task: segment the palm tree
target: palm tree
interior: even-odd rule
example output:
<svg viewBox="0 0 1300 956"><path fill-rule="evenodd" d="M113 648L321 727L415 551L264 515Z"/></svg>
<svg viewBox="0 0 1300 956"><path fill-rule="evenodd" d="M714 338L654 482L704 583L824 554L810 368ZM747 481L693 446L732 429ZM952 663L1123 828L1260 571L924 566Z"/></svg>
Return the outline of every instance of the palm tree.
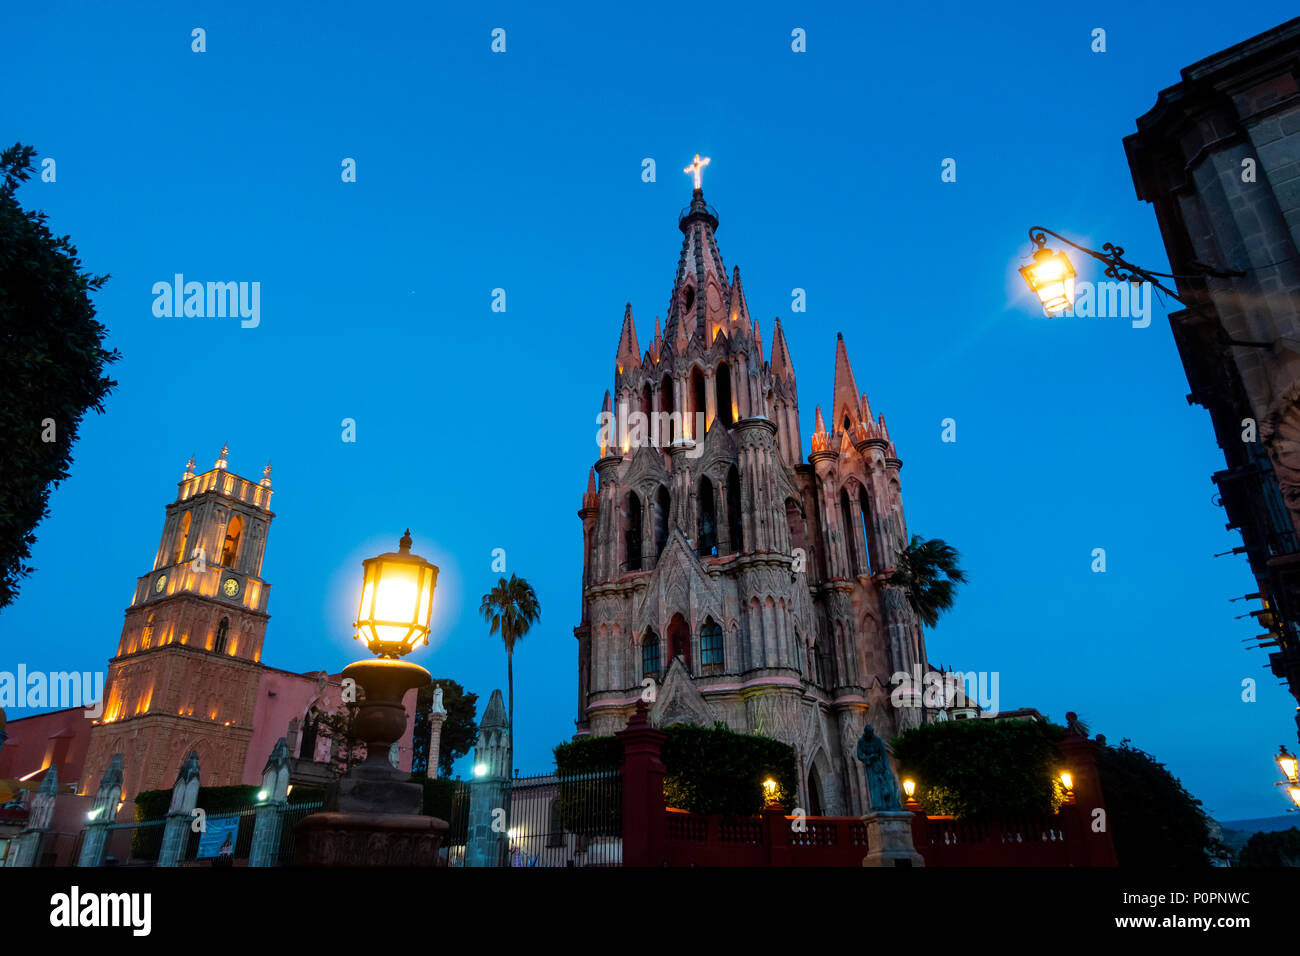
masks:
<svg viewBox="0 0 1300 956"><path fill-rule="evenodd" d="M955 584L968 582L967 576L957 563L960 558L960 553L941 539L924 540L914 534L908 546L898 553L890 583L903 589L910 605L926 626L933 629L941 615L951 609L954 603Z"/></svg>
<svg viewBox="0 0 1300 956"><path fill-rule="evenodd" d="M540 616L540 603L532 586L524 579L512 574L509 580L501 578L493 589L482 597L480 612L485 622L490 625L490 635L500 634L507 654L508 668L508 714L509 728L508 735L509 755L508 779L513 778L513 653L516 642L523 638Z"/></svg>

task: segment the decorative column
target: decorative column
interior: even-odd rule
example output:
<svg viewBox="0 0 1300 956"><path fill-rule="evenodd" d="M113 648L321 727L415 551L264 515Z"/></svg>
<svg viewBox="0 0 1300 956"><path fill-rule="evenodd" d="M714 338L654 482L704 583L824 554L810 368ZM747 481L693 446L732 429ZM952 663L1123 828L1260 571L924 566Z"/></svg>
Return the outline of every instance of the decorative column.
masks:
<svg viewBox="0 0 1300 956"><path fill-rule="evenodd" d="M441 685L434 688L432 705L428 717L430 725L430 741L428 755L429 760L425 775L431 779L436 779L438 775L438 764L440 753L440 741L442 729L447 716L447 712L444 706Z"/></svg>
<svg viewBox="0 0 1300 956"><path fill-rule="evenodd" d="M181 766L172 790L172 796L166 819L162 843L157 863L158 867L177 867L191 827L200 784L200 769L197 751L191 750Z"/></svg>
<svg viewBox="0 0 1300 956"><path fill-rule="evenodd" d="M58 791L57 766L50 766L37 792L30 798L28 824L16 839L14 853L7 865L17 867L35 867L40 865L42 847L48 834Z"/></svg>
<svg viewBox="0 0 1300 956"><path fill-rule="evenodd" d="M478 743L475 748L470 796L468 829L465 856L465 867L504 866L508 836L508 818L507 765L509 723L500 689L495 689L492 693L480 727Z"/></svg>
<svg viewBox="0 0 1300 956"><path fill-rule="evenodd" d="M256 808L254 830L248 865L254 867L269 867L279 865L279 850L283 815L287 802L287 793L290 769L290 762L287 740L281 736L277 741L263 771L261 801Z"/></svg>
<svg viewBox="0 0 1300 956"><path fill-rule="evenodd" d="M656 866L665 861L667 831L663 790L664 765L659 755L666 735L650 725L648 704L640 699L626 729L614 735L623 746L622 785L622 860L623 866Z"/></svg>
<svg viewBox="0 0 1300 956"><path fill-rule="evenodd" d="M123 763L121 754L116 752L102 777L90 813L77 865L81 867L97 867L102 865L110 826L115 820L117 807L121 799L123 779Z"/></svg>

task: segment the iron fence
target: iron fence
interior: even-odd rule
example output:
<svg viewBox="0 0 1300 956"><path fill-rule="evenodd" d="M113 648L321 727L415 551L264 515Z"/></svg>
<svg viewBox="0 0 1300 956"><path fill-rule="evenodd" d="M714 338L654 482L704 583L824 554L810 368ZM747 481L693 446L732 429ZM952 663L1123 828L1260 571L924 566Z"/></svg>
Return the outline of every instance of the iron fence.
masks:
<svg viewBox="0 0 1300 956"><path fill-rule="evenodd" d="M508 782L508 831L503 866L620 866L622 857L622 804L621 775L615 771L560 776L553 774L516 778Z"/></svg>

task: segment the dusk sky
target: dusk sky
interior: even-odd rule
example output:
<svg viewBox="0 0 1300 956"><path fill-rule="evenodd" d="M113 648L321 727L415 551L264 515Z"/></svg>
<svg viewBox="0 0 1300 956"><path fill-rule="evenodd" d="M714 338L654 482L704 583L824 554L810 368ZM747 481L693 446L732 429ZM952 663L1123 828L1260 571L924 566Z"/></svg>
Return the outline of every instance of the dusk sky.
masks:
<svg viewBox="0 0 1300 956"><path fill-rule="evenodd" d="M86 269L113 276L93 300L122 360L108 372L120 385L83 424L70 479L53 493L18 601L0 614L0 669L107 670L137 577L147 572L188 457L206 471L228 441L230 470L255 481L272 460L275 514L262 575L272 586L263 663L293 671L338 670L365 652L351 637L364 558L392 549L409 525L417 552L440 565L434 639L408 658L486 697L506 682L505 652L476 614L497 547L538 592L543 618L516 649L516 764L524 774L549 769L551 748L575 732L582 537L578 515L626 302L631 302L643 351L667 308L692 181L681 171L697 152L712 158L703 178L728 271L737 264L768 350L774 316L782 319L798 379L805 457L818 403L829 412L836 333L843 332L857 380L898 447L908 530L958 547L971 580L927 640L932 664L999 674L999 709L1034 707L1060 723L1072 709L1095 731L1153 752L1219 820L1282 815L1287 805L1271 755L1294 734L1294 701L1243 640L1260 632L1240 597L1256 589L1244 556L1212 557L1238 545L1209 476L1224 466L1205 410L1187 403L1188 385L1161 304L1146 329L1121 318L1045 318L1016 272L1029 255L1028 227L1041 224L1094 248L1118 242L1134 263L1169 271L1153 210L1136 198L1121 140L1185 66L1288 19L1293 3L1183 3L1173 12L1118 2L989 11L955 3L844 10L756 2L740 17L693 5L543 9L536 5L300 4L284 10L248 3L95 5L52 2L7 9L0 44L13 88L0 113L0 137L56 160L56 182L30 181L17 195L75 243ZM151 288L179 272L188 280L261 282L260 320L155 317ZM791 52L793 29L806 30L807 53ZM1257 679L1257 702L1242 702L1243 679ZM1093 548L1106 549L1106 573L1092 573ZM193 28L206 30L206 53L191 52ZM791 312L794 288L806 289L807 312ZM944 159L956 159L957 182L940 181ZM343 159L356 159L357 182L341 181ZM957 442L941 442L943 419L956 420ZM1090 51L1096 27L1107 30L1106 53ZM1101 278L1083 256L1073 257L1083 279ZM356 443L341 441L343 419L356 420ZM496 27L506 30L506 53L489 49ZM644 158L656 161L656 182L642 182Z"/></svg>

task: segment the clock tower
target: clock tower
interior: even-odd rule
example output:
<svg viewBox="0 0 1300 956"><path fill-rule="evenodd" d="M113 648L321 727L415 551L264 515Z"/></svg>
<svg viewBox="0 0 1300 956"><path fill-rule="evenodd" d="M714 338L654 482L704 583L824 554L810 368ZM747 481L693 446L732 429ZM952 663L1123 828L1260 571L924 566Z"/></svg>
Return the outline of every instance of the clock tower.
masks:
<svg viewBox="0 0 1300 956"><path fill-rule="evenodd" d="M263 667L260 662L267 621L269 586L260 576L271 519L271 465L257 483L228 471L226 446L211 469L198 475L190 458L175 501L167 505L161 539L150 571L138 578L115 656L110 662L102 716L93 724L82 782L94 787L116 752L124 754L124 794L130 800L141 790L170 787L180 762L190 750L198 750L206 786L241 783Z"/></svg>

